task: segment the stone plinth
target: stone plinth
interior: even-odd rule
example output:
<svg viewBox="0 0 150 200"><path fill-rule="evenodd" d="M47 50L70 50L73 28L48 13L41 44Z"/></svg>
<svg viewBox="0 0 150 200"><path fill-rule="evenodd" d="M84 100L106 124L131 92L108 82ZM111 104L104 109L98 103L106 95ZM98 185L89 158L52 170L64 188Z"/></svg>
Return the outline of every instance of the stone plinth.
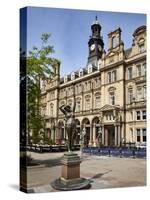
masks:
<svg viewBox="0 0 150 200"><path fill-rule="evenodd" d="M90 181L84 178L80 178L80 165L81 161L80 157L76 154L71 152L64 154L64 156L61 161L62 166L61 177L58 179L57 179L51 184L53 188L57 189L58 190L73 190L86 189L90 187Z"/></svg>
<svg viewBox="0 0 150 200"><path fill-rule="evenodd" d="M79 156L77 154L69 153L71 154L67 153L69 154L64 154L64 156L61 162L62 164L62 170L61 177L65 179L71 179L80 178L80 165L81 161Z"/></svg>

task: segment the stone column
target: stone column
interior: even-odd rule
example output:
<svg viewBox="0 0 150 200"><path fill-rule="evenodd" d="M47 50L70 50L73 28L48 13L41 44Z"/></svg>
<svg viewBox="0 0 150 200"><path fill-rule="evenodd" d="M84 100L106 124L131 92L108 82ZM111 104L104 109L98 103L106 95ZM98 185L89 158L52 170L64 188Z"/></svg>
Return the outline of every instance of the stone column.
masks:
<svg viewBox="0 0 150 200"><path fill-rule="evenodd" d="M106 127L105 132L105 146L108 146L108 129Z"/></svg>
<svg viewBox="0 0 150 200"><path fill-rule="evenodd" d="M94 122L93 127L93 146L96 146L96 126Z"/></svg>
<svg viewBox="0 0 150 200"><path fill-rule="evenodd" d="M119 133L121 133L120 129L121 130L120 124L118 127L118 146L120 146L121 138L121 134Z"/></svg>
<svg viewBox="0 0 150 200"><path fill-rule="evenodd" d="M118 139L117 134L118 136L117 131L117 126L115 124L115 146L117 146L117 141Z"/></svg>
<svg viewBox="0 0 150 200"><path fill-rule="evenodd" d="M55 142L58 144L62 143L61 142L62 127L61 129L61 127L57 127L56 132Z"/></svg>
<svg viewBox="0 0 150 200"><path fill-rule="evenodd" d="M52 140L54 140L54 127L52 127L51 130L51 135L49 132L49 138Z"/></svg>
<svg viewBox="0 0 150 200"><path fill-rule="evenodd" d="M92 144L93 138L92 140L93 134L93 128L91 123L90 128L90 138L89 145L92 146Z"/></svg>
<svg viewBox="0 0 150 200"><path fill-rule="evenodd" d="M104 138L105 140L104 133L104 125L102 125L102 145L104 145Z"/></svg>

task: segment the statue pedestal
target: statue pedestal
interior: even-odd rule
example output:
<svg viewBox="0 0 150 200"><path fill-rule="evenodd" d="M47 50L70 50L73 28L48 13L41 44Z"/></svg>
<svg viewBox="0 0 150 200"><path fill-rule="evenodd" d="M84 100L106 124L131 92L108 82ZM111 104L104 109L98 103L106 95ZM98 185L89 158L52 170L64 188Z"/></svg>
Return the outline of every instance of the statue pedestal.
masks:
<svg viewBox="0 0 150 200"><path fill-rule="evenodd" d="M61 177L57 179L51 184L53 188L54 188L57 190L71 190L88 189L90 186L90 181L84 178L80 178L80 165L81 161L80 157L76 154L71 152L67 152L69 153L64 154L64 156L62 160L61 159L62 166Z"/></svg>

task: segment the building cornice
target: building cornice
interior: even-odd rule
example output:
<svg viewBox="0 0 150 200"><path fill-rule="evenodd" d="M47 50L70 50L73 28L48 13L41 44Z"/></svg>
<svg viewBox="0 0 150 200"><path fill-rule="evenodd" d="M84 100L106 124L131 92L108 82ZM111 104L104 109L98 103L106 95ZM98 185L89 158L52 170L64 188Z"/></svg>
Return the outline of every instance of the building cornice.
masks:
<svg viewBox="0 0 150 200"><path fill-rule="evenodd" d="M141 60L145 60L144 59L146 60L146 52L145 52L141 54L137 54L125 60L126 67L128 64L131 64Z"/></svg>

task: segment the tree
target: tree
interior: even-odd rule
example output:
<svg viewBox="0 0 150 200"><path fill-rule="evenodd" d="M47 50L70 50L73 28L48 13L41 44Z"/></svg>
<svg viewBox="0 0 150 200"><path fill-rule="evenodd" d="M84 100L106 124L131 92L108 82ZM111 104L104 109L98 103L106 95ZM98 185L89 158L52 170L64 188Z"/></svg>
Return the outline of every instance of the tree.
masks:
<svg viewBox="0 0 150 200"><path fill-rule="evenodd" d="M27 88L26 86L27 92L27 121L28 135L32 130L32 135L34 140L37 140L34 142L38 142L40 140L39 133L41 129L44 129L45 124L44 119L41 115L40 110L40 98L41 94L40 87L41 81L47 80L51 78L51 77L55 75L55 69L56 65L60 64L59 60L52 57L51 56L52 53L54 53L54 47L48 44L48 39L49 41L50 34L44 33L41 37L41 41L42 43L40 48L34 46L32 50L30 52L29 50L29 55L27 58L27 63L26 80Z"/></svg>

